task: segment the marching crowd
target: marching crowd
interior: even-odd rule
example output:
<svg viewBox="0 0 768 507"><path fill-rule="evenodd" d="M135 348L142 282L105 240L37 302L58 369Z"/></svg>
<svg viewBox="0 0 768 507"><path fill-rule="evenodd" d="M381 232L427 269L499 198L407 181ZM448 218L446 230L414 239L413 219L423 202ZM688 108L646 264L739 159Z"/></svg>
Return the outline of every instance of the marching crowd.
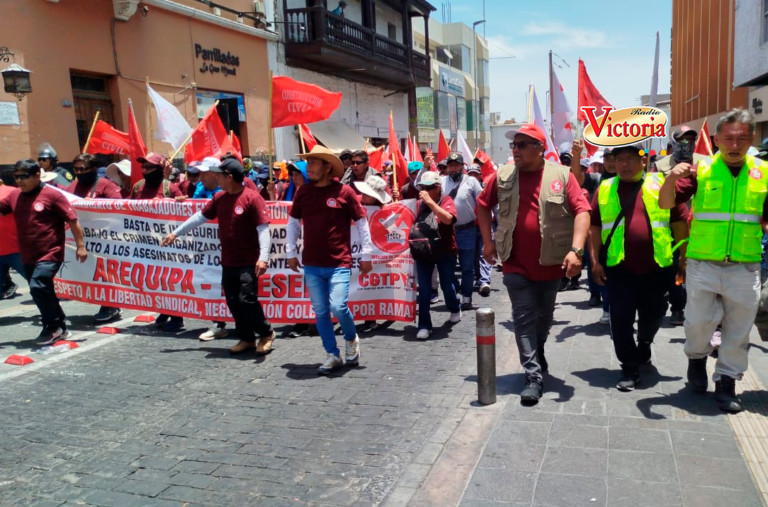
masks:
<svg viewBox="0 0 768 507"><path fill-rule="evenodd" d="M266 201L291 201L286 247L288 268L302 273L316 317L315 326L295 325L291 335L319 334L327 357L317 372L325 375L345 365L359 365L361 354L358 334L374 330L377 323L370 321L356 327L347 302L353 266L350 223L356 228L361 243L360 274L371 272L372 243L365 206L383 206L395 200L416 199L416 219L408 237L418 285L417 339L428 339L432 331L433 309L440 288L452 324L473 308L473 294L490 295L492 267L499 261L515 324L515 337L527 383L520 396L523 404L534 404L542 397L548 368L545 352L558 292L578 288L583 266L587 271L590 306L603 306L600 323L608 325L621 368L617 389L631 392L641 381L642 366L652 361L652 344L671 303L671 325L685 325L689 386L700 393L708 389L707 359L717 357L713 376L718 407L733 412L743 410L734 385L746 370L751 326L756 322L762 337L768 314L761 309L763 236L768 217L768 139L757 149L752 147L756 122L750 113L739 109L728 112L717 122L713 157L702 157L692 152L699 132L687 127L673 133L668 156L652 161L639 144L606 150L586 159L582 140L561 148L559 164L545 158L546 132L531 123L508 132L512 157L483 181L479 160L467 160L459 153L450 153L446 159L407 163L408 180L395 186L390 163L374 169L365 150L334 153L319 144L295 160L270 166L229 155L190 163L182 175L157 152L138 159L144 179L131 186L131 161L123 160L103 169L97 157L83 153L72 160L73 175L59 165L53 147L44 148L37 158L17 161L12 172L17 188L0 185L0 280L3 298L13 297L16 289L8 271L12 268L27 280L44 327L36 342L43 346L68 337L66 318L54 290L54 278L64 260L65 226L69 226L76 243L76 258L83 263L88 256L78 218L66 197L54 185L85 199L208 199L206 206L161 240L164 247L209 220L217 219L222 255L222 286L238 340L231 353L270 354L276 335L257 298L259 277L268 270L271 239ZM100 324L120 318L121 309L102 305L93 319ZM155 323L170 332L185 326L182 317L160 315ZM219 322L199 337L208 340L227 336L226 324ZM337 334L344 338L344 356L337 342ZM301 234L304 246L299 256L296 245Z"/></svg>

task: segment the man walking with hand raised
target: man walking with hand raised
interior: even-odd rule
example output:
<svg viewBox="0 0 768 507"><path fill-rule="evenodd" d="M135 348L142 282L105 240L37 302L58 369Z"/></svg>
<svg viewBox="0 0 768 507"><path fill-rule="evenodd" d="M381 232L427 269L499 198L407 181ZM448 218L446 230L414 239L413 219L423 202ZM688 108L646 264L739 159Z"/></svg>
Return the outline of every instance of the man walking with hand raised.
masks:
<svg viewBox="0 0 768 507"><path fill-rule="evenodd" d="M352 267L350 222L355 222L362 245L360 267L360 274L366 274L372 270L371 256L372 248L370 233L365 211L352 188L332 179L343 176L344 170L341 160L326 148L318 145L312 148L311 153L296 155L307 160L307 172L309 183L301 186L296 193L290 213L286 249L289 267L298 273L301 266L297 257L296 243L303 223L303 233L304 245L302 255L305 281L316 317L317 327L325 350L328 355L325 361L318 369L318 374L326 375L343 366L331 321L331 312L336 317L341 327L346 344L345 357L347 365L358 365L360 356L359 341L351 312L347 304Z"/></svg>

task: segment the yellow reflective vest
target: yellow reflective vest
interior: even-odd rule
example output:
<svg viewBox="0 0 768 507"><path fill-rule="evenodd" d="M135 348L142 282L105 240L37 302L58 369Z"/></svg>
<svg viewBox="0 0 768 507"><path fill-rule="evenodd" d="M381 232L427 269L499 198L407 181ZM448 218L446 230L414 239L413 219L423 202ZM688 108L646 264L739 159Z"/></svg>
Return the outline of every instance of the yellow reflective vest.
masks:
<svg viewBox="0 0 768 507"><path fill-rule="evenodd" d="M764 202L768 193L768 163L748 155L738 176L734 177L718 152L712 159L711 163L699 162L697 172L697 191L693 198L693 216L687 253L688 258L700 260L738 262L752 263L761 261L762 248L761 241L763 235L760 221L762 216Z"/></svg>
<svg viewBox="0 0 768 507"><path fill-rule="evenodd" d="M658 266L663 268L673 265L672 237L670 226L670 210L661 209L658 204L659 192L664 180L663 173L651 173L645 176L642 186L642 198L651 227L654 255L654 259ZM621 206L618 194L619 176L601 182L598 193L598 201L602 225L601 238L604 246L608 237L621 210ZM607 254L607 266L612 267L621 263L625 257L625 218L622 218L611 240Z"/></svg>

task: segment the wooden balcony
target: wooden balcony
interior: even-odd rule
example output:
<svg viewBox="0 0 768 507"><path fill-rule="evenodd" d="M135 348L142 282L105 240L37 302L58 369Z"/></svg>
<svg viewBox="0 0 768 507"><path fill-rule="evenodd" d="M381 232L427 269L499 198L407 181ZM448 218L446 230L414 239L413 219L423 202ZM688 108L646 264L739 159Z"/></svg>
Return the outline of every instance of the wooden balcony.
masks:
<svg viewBox="0 0 768 507"><path fill-rule="evenodd" d="M290 65L345 78L351 80L394 89L400 89L416 86L429 86L431 77L429 57L413 51L405 45L381 35L371 29L338 16L321 7L285 9L285 38L286 56Z"/></svg>

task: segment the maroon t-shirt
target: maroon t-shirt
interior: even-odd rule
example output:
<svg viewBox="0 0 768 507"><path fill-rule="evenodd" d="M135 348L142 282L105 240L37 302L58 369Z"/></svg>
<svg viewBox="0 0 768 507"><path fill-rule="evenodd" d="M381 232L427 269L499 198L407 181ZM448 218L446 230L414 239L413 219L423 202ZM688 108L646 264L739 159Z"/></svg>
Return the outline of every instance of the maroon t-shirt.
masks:
<svg viewBox="0 0 768 507"><path fill-rule="evenodd" d="M92 188L82 184L77 180L75 180L68 186L67 191L82 198L88 197L93 198L121 199L121 189L114 182L107 178L99 178Z"/></svg>
<svg viewBox="0 0 768 507"><path fill-rule="evenodd" d="M642 189L637 195L633 207L628 210L624 219L625 227L624 238L625 244L624 248L625 258L619 265L632 273L640 275L652 272L658 268L658 264L654 261L654 252L651 226L642 196ZM670 210L670 223L683 222L687 221L688 215L688 210L684 203L680 203ZM620 205L623 206L626 201L632 194L635 183L629 183L620 181L618 185L618 193ZM601 227L602 223L599 208L599 195L596 191L592 202L591 225Z"/></svg>
<svg viewBox="0 0 768 507"><path fill-rule="evenodd" d="M259 258L259 241L256 229L258 225L269 224L265 201L255 192L245 187L242 192L235 194L230 194L226 192L217 192L202 210L203 216L210 220L218 218L219 239L222 246L222 267L236 267L255 266Z"/></svg>
<svg viewBox="0 0 768 507"><path fill-rule="evenodd" d="M145 200L166 198L164 194L164 182L154 188L147 186L146 181L141 190L134 198L138 200ZM178 186L171 184L169 190L170 198L180 197L185 195L179 190Z"/></svg>
<svg viewBox="0 0 768 507"><path fill-rule="evenodd" d="M520 171L518 176L519 184L519 205L513 237L513 247L509 258L502 263L502 273L518 273L533 281L556 280L565 275L561 265L543 266L539 262L541 254L541 236L539 220L539 197L543 173L543 169L538 171ZM571 214L575 217L581 213L590 211L590 205L575 177L571 172L567 185L566 197ZM477 200L477 204L491 210L498 204L498 187L497 174L493 173L488 179L483 190Z"/></svg>
<svg viewBox="0 0 768 507"><path fill-rule="evenodd" d="M258 192L259 191L258 187L254 181L247 177L245 177L243 181L243 183L244 187Z"/></svg>
<svg viewBox="0 0 768 507"><path fill-rule="evenodd" d="M352 264L351 247L351 222L364 218L366 214L355 193L349 186L333 181L328 186L318 187L313 184L302 185L295 194L290 214L295 219L303 220L303 232L304 242L302 261L304 265L319 267L341 267L350 268Z"/></svg>
<svg viewBox="0 0 768 507"><path fill-rule="evenodd" d="M444 253L456 256L458 253L458 248L456 238L454 225L457 220L457 212L454 200L447 195L442 197L438 204L440 208L448 212L452 215L453 219L451 224L445 224L436 217L438 224L438 228L441 239L441 246ZM417 205L417 217L421 209L422 202L418 200Z"/></svg>
<svg viewBox="0 0 768 507"><path fill-rule="evenodd" d="M4 198L0 200L0 214L5 215L13 212L18 232L19 251L23 264L33 264L44 261L64 262L65 234L65 224L70 221L76 220L77 216L66 197L58 191L43 184L39 188L25 194L18 188Z"/></svg>
<svg viewBox="0 0 768 507"><path fill-rule="evenodd" d="M178 191L190 198L192 198L194 194L197 187L197 181L193 186L190 180L186 179L175 186L180 190Z"/></svg>

